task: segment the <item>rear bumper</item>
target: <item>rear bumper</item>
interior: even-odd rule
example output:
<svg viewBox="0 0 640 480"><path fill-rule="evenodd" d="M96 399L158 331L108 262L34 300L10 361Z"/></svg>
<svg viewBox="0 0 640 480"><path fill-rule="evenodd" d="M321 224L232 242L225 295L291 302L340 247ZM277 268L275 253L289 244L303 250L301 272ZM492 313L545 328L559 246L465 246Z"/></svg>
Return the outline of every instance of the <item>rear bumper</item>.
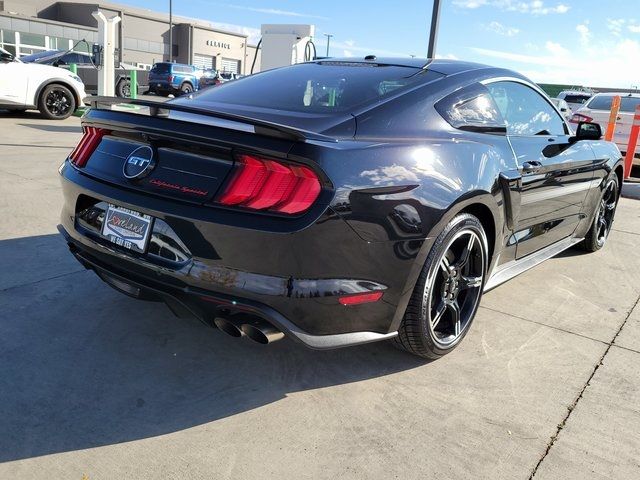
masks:
<svg viewBox="0 0 640 480"><path fill-rule="evenodd" d="M292 339L312 349L331 349L379 341L395 337L398 332L383 333L363 331L329 335L314 335L304 331L271 307L250 300L185 286L181 288L165 283L158 279L145 277L121 270L100 260L100 254L91 253L81 244L73 239L61 224L58 229L67 241L71 252L84 267L93 271L104 281L117 290L136 298L164 302L177 315L187 312L209 325L220 310L231 314L243 312L258 316L275 326Z"/></svg>
<svg viewBox="0 0 640 480"><path fill-rule="evenodd" d="M396 242L364 242L341 218L329 211L313 224L301 230L287 233L256 230L226 224L214 208L198 206L190 206L121 189L90 178L65 163L61 170L64 199L60 230L77 259L104 279L110 277L139 289L144 294L166 302L173 309L177 305L209 324L220 309L248 311L263 318L292 338L312 348L325 349L376 341L396 336L392 321L399 313L400 300L410 294L405 285L414 259L400 254ZM193 253L188 262L172 265L162 264L142 255L136 255L89 234L77 223L76 210L80 198L88 196L143 212L166 222ZM378 302L344 307L338 300L339 296L370 290L384 290L383 298Z"/></svg>

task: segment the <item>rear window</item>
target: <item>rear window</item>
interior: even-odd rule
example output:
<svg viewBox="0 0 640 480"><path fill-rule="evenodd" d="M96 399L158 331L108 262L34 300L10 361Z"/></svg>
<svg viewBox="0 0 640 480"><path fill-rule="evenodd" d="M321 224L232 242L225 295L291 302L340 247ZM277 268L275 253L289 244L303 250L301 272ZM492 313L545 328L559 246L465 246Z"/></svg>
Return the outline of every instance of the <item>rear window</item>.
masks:
<svg viewBox="0 0 640 480"><path fill-rule="evenodd" d="M154 64L151 70L151 72L157 74L161 74L170 73L170 65L165 63L160 63L158 64Z"/></svg>
<svg viewBox="0 0 640 480"><path fill-rule="evenodd" d="M591 97L592 96L586 95L574 95L570 94L565 96L564 99L567 103L582 104L586 103Z"/></svg>
<svg viewBox="0 0 640 480"><path fill-rule="evenodd" d="M596 96L587 104L587 108L594 110L603 110L610 111L613 99L613 95L603 95L601 96ZM620 111L625 112L632 113L640 103L640 97L622 97L621 102Z"/></svg>
<svg viewBox="0 0 640 480"><path fill-rule="evenodd" d="M197 95L199 100L208 102L312 113L347 112L356 106L384 98L393 92L437 78L443 75L420 68L359 63L333 62L303 64L268 71L223 84L213 89L205 90Z"/></svg>

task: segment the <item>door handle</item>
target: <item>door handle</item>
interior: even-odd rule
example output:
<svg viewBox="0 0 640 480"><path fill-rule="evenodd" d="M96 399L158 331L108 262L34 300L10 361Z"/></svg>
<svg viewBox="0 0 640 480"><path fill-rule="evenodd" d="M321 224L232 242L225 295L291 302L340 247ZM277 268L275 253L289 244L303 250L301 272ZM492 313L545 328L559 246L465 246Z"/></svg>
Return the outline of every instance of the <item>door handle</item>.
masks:
<svg viewBox="0 0 640 480"><path fill-rule="evenodd" d="M535 173L539 171L542 167L542 163L538 161L528 161L523 164L522 169L523 167L523 173Z"/></svg>

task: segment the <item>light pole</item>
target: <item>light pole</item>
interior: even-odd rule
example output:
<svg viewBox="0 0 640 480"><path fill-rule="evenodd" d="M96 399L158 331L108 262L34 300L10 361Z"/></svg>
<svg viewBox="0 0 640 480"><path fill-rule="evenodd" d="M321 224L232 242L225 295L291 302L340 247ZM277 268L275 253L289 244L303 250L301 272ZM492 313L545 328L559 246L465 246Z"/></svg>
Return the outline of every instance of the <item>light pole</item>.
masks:
<svg viewBox="0 0 640 480"><path fill-rule="evenodd" d="M173 38L172 31L172 0L169 0L169 62L173 62L173 45L172 36Z"/></svg>
<svg viewBox="0 0 640 480"><path fill-rule="evenodd" d="M334 35L325 33L324 35L327 37L326 52L326 57L329 57L330 40Z"/></svg>
<svg viewBox="0 0 640 480"><path fill-rule="evenodd" d="M427 57L433 59L435 55L440 15L440 0L433 0L433 10L432 15L429 41Z"/></svg>

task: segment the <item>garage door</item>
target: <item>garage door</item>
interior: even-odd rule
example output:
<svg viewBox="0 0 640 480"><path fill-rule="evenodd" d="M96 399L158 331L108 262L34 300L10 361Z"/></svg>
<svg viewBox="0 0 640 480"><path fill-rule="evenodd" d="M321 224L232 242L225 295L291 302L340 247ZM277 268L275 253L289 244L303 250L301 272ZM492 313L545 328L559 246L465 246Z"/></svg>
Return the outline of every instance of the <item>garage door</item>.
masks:
<svg viewBox="0 0 640 480"><path fill-rule="evenodd" d="M239 64L240 62L238 60L228 59L223 58L221 64L221 71L223 72L234 73L239 73Z"/></svg>
<svg viewBox="0 0 640 480"><path fill-rule="evenodd" d="M203 69L214 69L214 57L205 55L194 54L194 66Z"/></svg>

